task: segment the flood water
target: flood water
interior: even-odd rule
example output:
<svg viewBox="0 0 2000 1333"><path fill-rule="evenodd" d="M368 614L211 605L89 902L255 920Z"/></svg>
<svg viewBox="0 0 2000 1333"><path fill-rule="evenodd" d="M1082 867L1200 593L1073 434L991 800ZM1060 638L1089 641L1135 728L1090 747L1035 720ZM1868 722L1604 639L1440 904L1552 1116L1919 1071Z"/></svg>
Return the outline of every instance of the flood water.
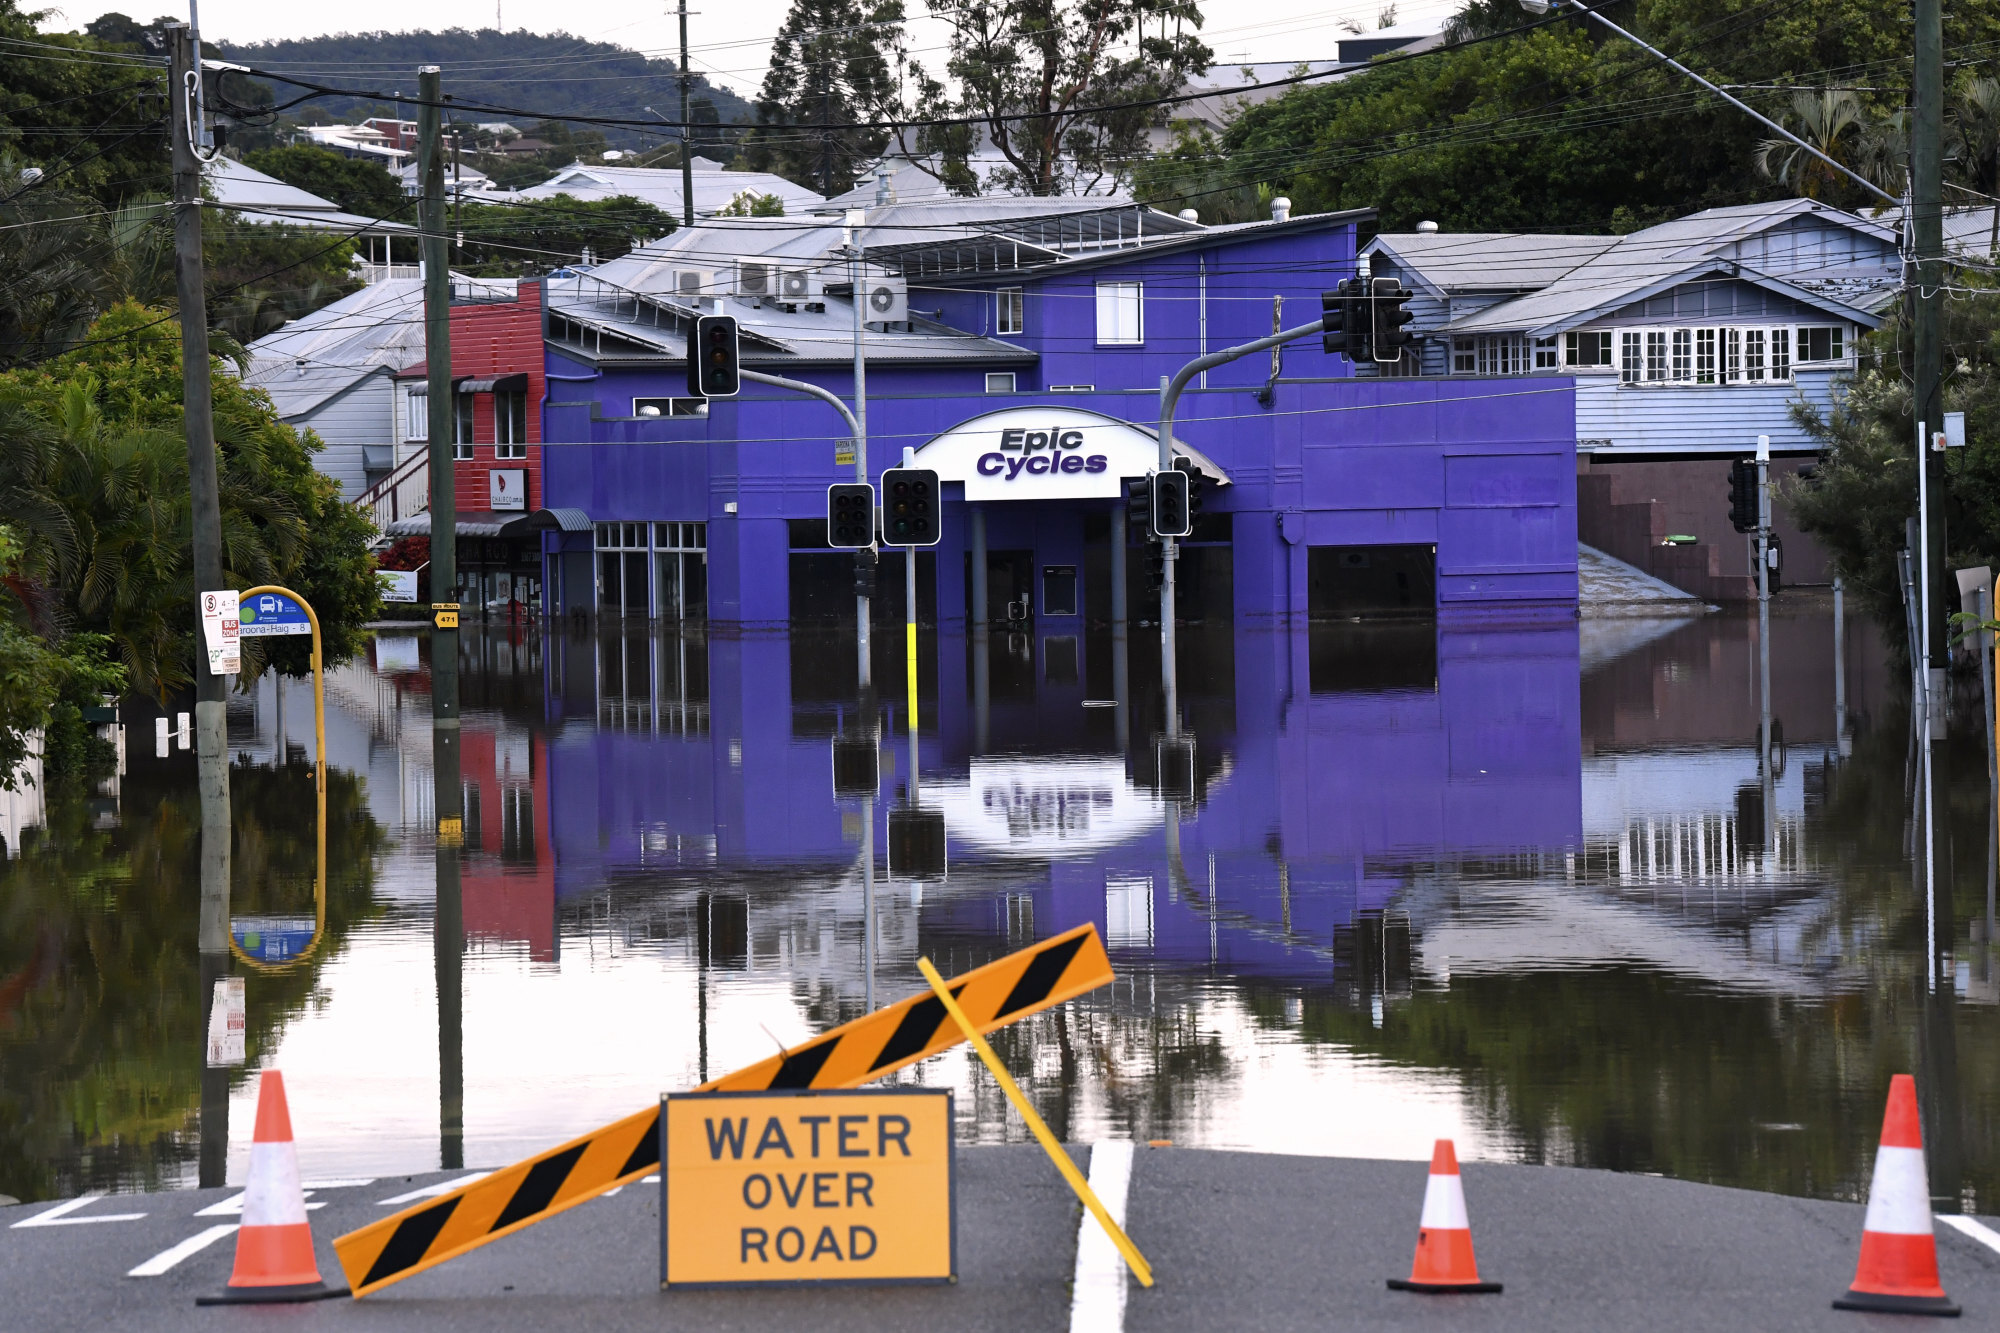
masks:
<svg viewBox="0 0 2000 1333"><path fill-rule="evenodd" d="M923 636L914 764L899 631L877 634L872 692L862 690L853 634L477 628L463 635L465 845L458 889L439 892L431 763L428 640L396 632L329 678L325 932L298 963L247 973L249 1066L283 1069L308 1178L504 1164L920 989L920 955L952 974L1088 920L1105 934L1116 985L1004 1031L995 1044L1058 1134L1283 1152L1421 1158L1439 1135L1473 1158L1600 1167L1824 1197L1863 1195L1890 1075L1917 1073L1938 1206L1992 1211L2000 1180L2000 1040L1995 1031L1988 785L1975 682L1934 755L1944 833L1926 894L1909 693L1871 625L1850 615L1839 673L1830 605L1786 596L1769 636L1779 744L1762 772L1754 617L1440 629L1432 624L1184 631L1180 698L1193 757L1163 746L1157 631L1002 634ZM156 755L151 714L128 704L128 770L113 793L40 811L17 800L0 869L0 1191L26 1200L242 1178L255 1108L245 1070L205 1072L193 754ZM310 688L268 681L230 703L237 932L255 953L306 948L315 876ZM954 1089L965 1140L1021 1140L1027 1133L962 1047L900 1076ZM890 812L911 800L945 819L948 872L914 882L888 856ZM844 791L872 749L880 778L873 798Z"/></svg>

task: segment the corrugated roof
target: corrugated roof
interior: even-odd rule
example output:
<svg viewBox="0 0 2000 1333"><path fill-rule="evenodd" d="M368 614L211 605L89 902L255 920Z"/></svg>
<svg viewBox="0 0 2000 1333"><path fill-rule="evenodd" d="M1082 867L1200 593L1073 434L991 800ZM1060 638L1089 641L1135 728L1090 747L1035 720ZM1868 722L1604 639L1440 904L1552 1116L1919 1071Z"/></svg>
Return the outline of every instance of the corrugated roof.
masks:
<svg viewBox="0 0 2000 1333"><path fill-rule="evenodd" d="M1445 294L1518 290L1531 290L1554 281L1618 243L1619 237L1594 235L1435 232L1437 233L1379 233L1363 250L1369 254L1386 251L1395 262Z"/></svg>
<svg viewBox="0 0 2000 1333"><path fill-rule="evenodd" d="M630 195L678 217L682 214L682 176L679 169L615 167L574 163L546 182L517 192L511 197L523 200L544 200L563 194L586 201ZM781 198L788 214L803 212L824 202L819 194L770 173L719 170L698 158L692 173L695 213L707 217L727 206L745 190Z"/></svg>
<svg viewBox="0 0 2000 1333"><path fill-rule="evenodd" d="M1825 274L1823 280L1795 273L1772 275L1725 257L1724 252L1746 238L1799 217L1818 214L1879 236L1881 226L1813 201L1797 199L1708 210L1627 235L1538 289L1452 321L1446 328L1451 332L1518 331L1546 335L1582 323L1671 287L1719 273L1780 291L1799 299L1870 323L1877 284L1865 273L1845 268Z"/></svg>

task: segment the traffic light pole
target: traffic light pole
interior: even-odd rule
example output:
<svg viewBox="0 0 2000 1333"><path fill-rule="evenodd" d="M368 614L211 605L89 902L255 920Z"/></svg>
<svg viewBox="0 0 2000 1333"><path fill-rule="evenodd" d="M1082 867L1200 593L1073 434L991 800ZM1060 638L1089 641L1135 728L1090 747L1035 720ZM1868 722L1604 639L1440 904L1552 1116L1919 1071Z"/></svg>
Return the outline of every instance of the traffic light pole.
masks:
<svg viewBox="0 0 2000 1333"><path fill-rule="evenodd" d="M1173 421L1178 399L1189 382L1203 371L1306 337L1317 335L1324 331L1325 321L1321 319L1193 359L1161 382L1158 437L1158 468L1162 473L1173 469ZM1163 691L1165 696L1165 727L1168 738L1179 736L1175 613L1177 541L1166 537L1161 544L1164 561L1160 617Z"/></svg>
<svg viewBox="0 0 2000 1333"><path fill-rule="evenodd" d="M1778 842L1775 812L1775 776L1773 768L1773 728L1770 645L1770 535L1772 512L1769 482L1770 443L1769 435L1759 435L1756 452L1758 519L1757 537L1760 712L1760 773L1764 810L1763 819L1767 848L1767 868L1774 865Z"/></svg>

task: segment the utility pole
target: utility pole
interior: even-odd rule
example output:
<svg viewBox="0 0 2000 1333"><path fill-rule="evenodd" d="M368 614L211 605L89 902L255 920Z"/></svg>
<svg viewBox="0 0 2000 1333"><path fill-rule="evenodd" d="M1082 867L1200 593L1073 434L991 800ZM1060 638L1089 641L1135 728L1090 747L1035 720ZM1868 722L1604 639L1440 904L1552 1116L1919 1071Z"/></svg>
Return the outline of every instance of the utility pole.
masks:
<svg viewBox="0 0 2000 1333"><path fill-rule="evenodd" d="M431 641L436 888L434 915L434 957L438 995L440 1093L440 1164L448 1170L463 1166L463 1090L462 1017L463 910L460 855L464 836L460 744L454 454L456 413L452 392L450 326L451 284L447 251L440 67L419 67L419 144L422 191L420 221L424 284L429 437L432 626Z"/></svg>
<svg viewBox="0 0 2000 1333"><path fill-rule="evenodd" d="M191 27L176 24L168 27L176 282L181 331L184 425L190 476L193 569L196 591L225 589L221 547L218 475L213 424L202 243L199 73ZM198 784L202 818L200 952L226 953L231 846L225 712L226 678L211 671L208 655L197 644L194 719L197 741Z"/></svg>
<svg viewBox="0 0 2000 1333"><path fill-rule="evenodd" d="M689 45L687 0L679 0L678 13L680 49L678 86L681 129L681 168L683 191L683 225L691 229L694 224L694 209L692 175L692 151L690 130Z"/></svg>
<svg viewBox="0 0 2000 1333"><path fill-rule="evenodd" d="M1934 504L1925 536L1929 565L1926 591L1932 609L1923 649L1927 667L1936 672L1946 665L1948 646L1947 608L1950 576L1946 569L1947 537L1944 518L1945 452L1933 449L1929 433L1940 429L1944 419L1942 397L1942 138L1943 68L1940 0L1913 0L1914 54L1907 238L1911 261L1908 286L1914 353L1913 378L1913 416L1927 426L1919 430L1920 460ZM1933 678L1925 675L1927 690Z"/></svg>

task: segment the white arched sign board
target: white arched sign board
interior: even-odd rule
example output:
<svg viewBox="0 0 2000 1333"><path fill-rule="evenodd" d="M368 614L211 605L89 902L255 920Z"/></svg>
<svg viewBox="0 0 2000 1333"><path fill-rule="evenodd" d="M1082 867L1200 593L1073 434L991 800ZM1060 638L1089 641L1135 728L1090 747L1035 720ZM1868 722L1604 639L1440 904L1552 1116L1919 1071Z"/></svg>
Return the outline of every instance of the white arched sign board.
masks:
<svg viewBox="0 0 2000 1333"><path fill-rule="evenodd" d="M1124 477L1142 477L1158 468L1158 437L1149 431L1093 411L1051 406L1028 406L1003 409L973 418L942 433L915 452L916 466L935 470L942 481L962 481L967 502L1121 497Z"/></svg>

